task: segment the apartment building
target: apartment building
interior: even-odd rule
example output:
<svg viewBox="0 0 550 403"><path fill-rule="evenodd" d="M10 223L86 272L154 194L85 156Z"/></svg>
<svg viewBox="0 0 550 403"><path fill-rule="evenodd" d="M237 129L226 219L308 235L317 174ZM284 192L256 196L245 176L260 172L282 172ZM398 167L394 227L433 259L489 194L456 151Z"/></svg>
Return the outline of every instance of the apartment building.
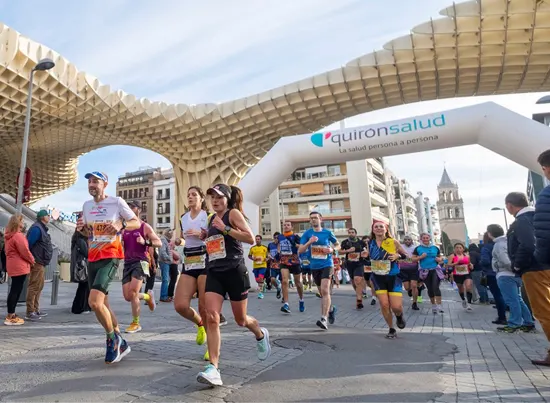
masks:
<svg viewBox="0 0 550 403"><path fill-rule="evenodd" d="M118 196L123 198L126 202L135 201L141 203L141 220L150 223L154 222L153 191L153 182L160 177L161 172L161 168L141 167L136 171L127 173L119 177L116 186L116 192Z"/></svg>
<svg viewBox="0 0 550 403"><path fill-rule="evenodd" d="M158 234L161 234L166 228L176 229L177 225L177 221L175 215L175 209L176 197L175 199L176 185L173 169L162 169L159 178L153 182L153 203L154 209L153 226Z"/></svg>
<svg viewBox="0 0 550 403"><path fill-rule="evenodd" d="M388 188L383 159L377 158L337 164L300 168L293 172L263 203L260 208L260 218L262 235L270 237L273 232L281 230L281 221L287 220L293 223L293 228L296 233L302 233L309 228L309 213L316 210L322 214L324 227L332 230L338 238L346 238L347 228L355 227L360 235L371 233L372 218L390 223L390 212L388 200Z"/></svg>
<svg viewBox="0 0 550 403"><path fill-rule="evenodd" d="M395 232L397 239L402 240L406 235L410 235L414 241L418 241L419 234L416 201L409 184L405 179L400 179L392 174L391 176L393 192L393 200L396 210L395 214L397 231Z"/></svg>
<svg viewBox="0 0 550 403"><path fill-rule="evenodd" d="M432 236L432 240L435 245L441 245L441 231L437 206L431 203L429 197L424 197L422 192L417 192L417 196L415 202L417 210L418 228L419 234L428 233Z"/></svg>

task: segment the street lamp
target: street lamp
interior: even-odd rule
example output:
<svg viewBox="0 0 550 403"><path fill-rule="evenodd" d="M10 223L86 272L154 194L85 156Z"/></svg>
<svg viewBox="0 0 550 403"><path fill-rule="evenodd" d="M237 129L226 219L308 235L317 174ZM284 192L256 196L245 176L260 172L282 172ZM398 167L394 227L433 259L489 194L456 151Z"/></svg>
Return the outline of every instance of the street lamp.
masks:
<svg viewBox="0 0 550 403"><path fill-rule="evenodd" d="M493 211L497 211L502 210L503 212L504 218L506 229L507 231L508 229L508 224L506 214L506 210L504 208L498 207L494 207L490 210Z"/></svg>
<svg viewBox="0 0 550 403"><path fill-rule="evenodd" d="M23 190L27 155L30 126L33 82L33 73L36 71L45 71L53 68L55 64L52 59L44 58L30 71L29 87L27 101L27 105L25 123L23 144L21 161L16 202L16 213L21 215L23 202Z"/></svg>

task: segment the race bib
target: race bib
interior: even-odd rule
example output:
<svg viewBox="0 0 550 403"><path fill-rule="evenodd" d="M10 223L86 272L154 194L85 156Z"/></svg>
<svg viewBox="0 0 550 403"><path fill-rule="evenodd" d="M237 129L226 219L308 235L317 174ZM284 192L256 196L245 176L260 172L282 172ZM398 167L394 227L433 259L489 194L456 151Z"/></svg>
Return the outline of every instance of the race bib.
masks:
<svg viewBox="0 0 550 403"><path fill-rule="evenodd" d="M117 236L116 234L108 233L107 230L108 226L113 222L109 220L103 221L95 221L92 228L93 234L93 239L95 242L106 243L111 243L115 241Z"/></svg>
<svg viewBox="0 0 550 403"><path fill-rule="evenodd" d="M356 252L354 253L349 253L348 256L348 260L352 262L358 262L360 258L360 253L356 253Z"/></svg>
<svg viewBox="0 0 550 403"><path fill-rule="evenodd" d="M311 258L314 259L318 259L323 260L327 259L328 255L324 252L325 246L317 245L318 246L312 245L311 248Z"/></svg>
<svg viewBox="0 0 550 403"><path fill-rule="evenodd" d="M304 260L306 259L302 260L302 265L307 266L311 265L310 264L310 261L308 260Z"/></svg>
<svg viewBox="0 0 550 403"><path fill-rule="evenodd" d="M255 258L254 256L254 262L257 263L262 263L264 262L264 258L260 256L256 256Z"/></svg>
<svg viewBox="0 0 550 403"><path fill-rule="evenodd" d="M219 234L206 238L205 242L209 259L210 260L216 260L226 258L226 253L224 235Z"/></svg>
<svg viewBox="0 0 550 403"><path fill-rule="evenodd" d="M455 269L456 275L465 275L469 274L468 265L458 265L454 267L456 268Z"/></svg>
<svg viewBox="0 0 550 403"><path fill-rule="evenodd" d="M150 267L149 262L145 261L140 261L141 267L145 275L149 277L150 276L149 267Z"/></svg>
<svg viewBox="0 0 550 403"><path fill-rule="evenodd" d="M291 243L287 241L286 242L282 242L280 246L280 254L283 255L293 255Z"/></svg>
<svg viewBox="0 0 550 403"><path fill-rule="evenodd" d="M184 259L184 267L185 271L201 269L205 269L206 256L204 255L196 255L194 256L185 256Z"/></svg>
<svg viewBox="0 0 550 403"><path fill-rule="evenodd" d="M391 261L387 260L373 260L371 261L372 271L373 273L379 275L388 275L391 269Z"/></svg>
<svg viewBox="0 0 550 403"><path fill-rule="evenodd" d="M370 266L364 266L364 273L372 273L372 267Z"/></svg>

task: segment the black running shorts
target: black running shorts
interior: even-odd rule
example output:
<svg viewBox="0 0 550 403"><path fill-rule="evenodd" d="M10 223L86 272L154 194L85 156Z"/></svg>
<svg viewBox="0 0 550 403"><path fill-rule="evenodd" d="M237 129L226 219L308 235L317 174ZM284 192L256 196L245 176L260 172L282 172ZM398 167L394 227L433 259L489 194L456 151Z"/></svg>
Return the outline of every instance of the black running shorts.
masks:
<svg viewBox="0 0 550 403"><path fill-rule="evenodd" d="M208 270L205 291L206 293L211 292L216 293L224 297L227 293L231 301L242 301L247 299L250 282L248 270L242 259L235 266L219 270L219 267L215 270Z"/></svg>

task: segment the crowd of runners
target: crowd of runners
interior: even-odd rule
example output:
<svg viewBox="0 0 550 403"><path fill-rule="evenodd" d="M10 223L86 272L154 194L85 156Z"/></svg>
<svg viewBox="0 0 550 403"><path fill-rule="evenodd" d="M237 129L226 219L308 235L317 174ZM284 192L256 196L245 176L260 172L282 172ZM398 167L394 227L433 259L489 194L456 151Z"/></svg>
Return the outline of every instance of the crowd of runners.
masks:
<svg viewBox="0 0 550 403"><path fill-rule="evenodd" d="M273 241L264 246L262 236L253 234L243 209L243 195L238 187L218 184L205 191L194 185L187 190L187 212L181 218L182 256L168 249L167 237L159 237L149 225L140 220L140 203L127 203L120 197L107 196L108 176L100 171L86 174L89 192L93 199L85 202L76 229L89 241L88 260L89 305L107 334L105 362L109 364L118 362L131 351L109 302L109 289L120 264L124 260L122 283L124 299L129 302L133 320L124 332L132 334L141 331L140 312L143 303L153 312L157 306L151 285L142 293L143 283L151 277L157 255L166 262L171 260L166 254L173 254L175 260L182 260L181 275L174 291L174 310L197 327L196 344L206 346L203 359L209 363L197 376L197 381L210 385L222 385L219 363L221 343L220 325L227 321L221 313L224 301L228 299L236 324L250 331L255 339L259 360L266 360L271 352L268 330L247 313L248 292L251 287L246 258L251 260L259 299L266 298L268 290L274 289L275 298L282 300L280 312L290 316L295 306L301 314L306 310L304 292L315 292L320 300L320 316L315 325L325 331L336 321L337 307L330 301L334 286L339 287L340 278L348 278L355 290L354 301L349 304L362 311L370 288L372 306L378 306L388 328L387 339L397 338L397 328L404 329L406 325L403 308L403 293L411 297L411 309L418 312L425 289L432 304L428 314L439 315L446 313L441 304L441 281L448 280L456 289L464 310L472 313L472 304L476 298L482 303L495 303L498 313L495 324L502 325L498 330L511 333L518 331L530 332L535 330L533 313L550 337L546 312L550 298L546 295L542 302L537 296L532 313L526 295L522 299L522 276L527 279L525 286L532 296L542 287L549 293L545 269L529 270L524 260L526 244L535 240L525 233L533 230L534 209L528 206L525 195L511 192L506 199L506 207L517 218L506 237L502 228L495 224L488 226L485 246L480 254L476 245L455 244L451 253L444 254L427 233L421 234L417 245L409 235L402 240L393 239L386 223L374 220L369 234L360 237L354 228L348 228L348 237L341 244L331 231L322 226L322 213L312 211L309 215L311 227L301 235L293 233L292 222L283 222L283 232L273 234ZM480 266L488 262L492 271L484 276L494 300L490 302L480 287L477 298L473 279ZM550 177L550 151L538 158ZM7 324L20 325L22 321L8 310ZM541 365L550 365L550 355L544 360L532 362ZM191 300L198 296L198 311L191 306ZM253 245L245 257L243 244ZM510 309L510 318L506 319L506 309Z"/></svg>

